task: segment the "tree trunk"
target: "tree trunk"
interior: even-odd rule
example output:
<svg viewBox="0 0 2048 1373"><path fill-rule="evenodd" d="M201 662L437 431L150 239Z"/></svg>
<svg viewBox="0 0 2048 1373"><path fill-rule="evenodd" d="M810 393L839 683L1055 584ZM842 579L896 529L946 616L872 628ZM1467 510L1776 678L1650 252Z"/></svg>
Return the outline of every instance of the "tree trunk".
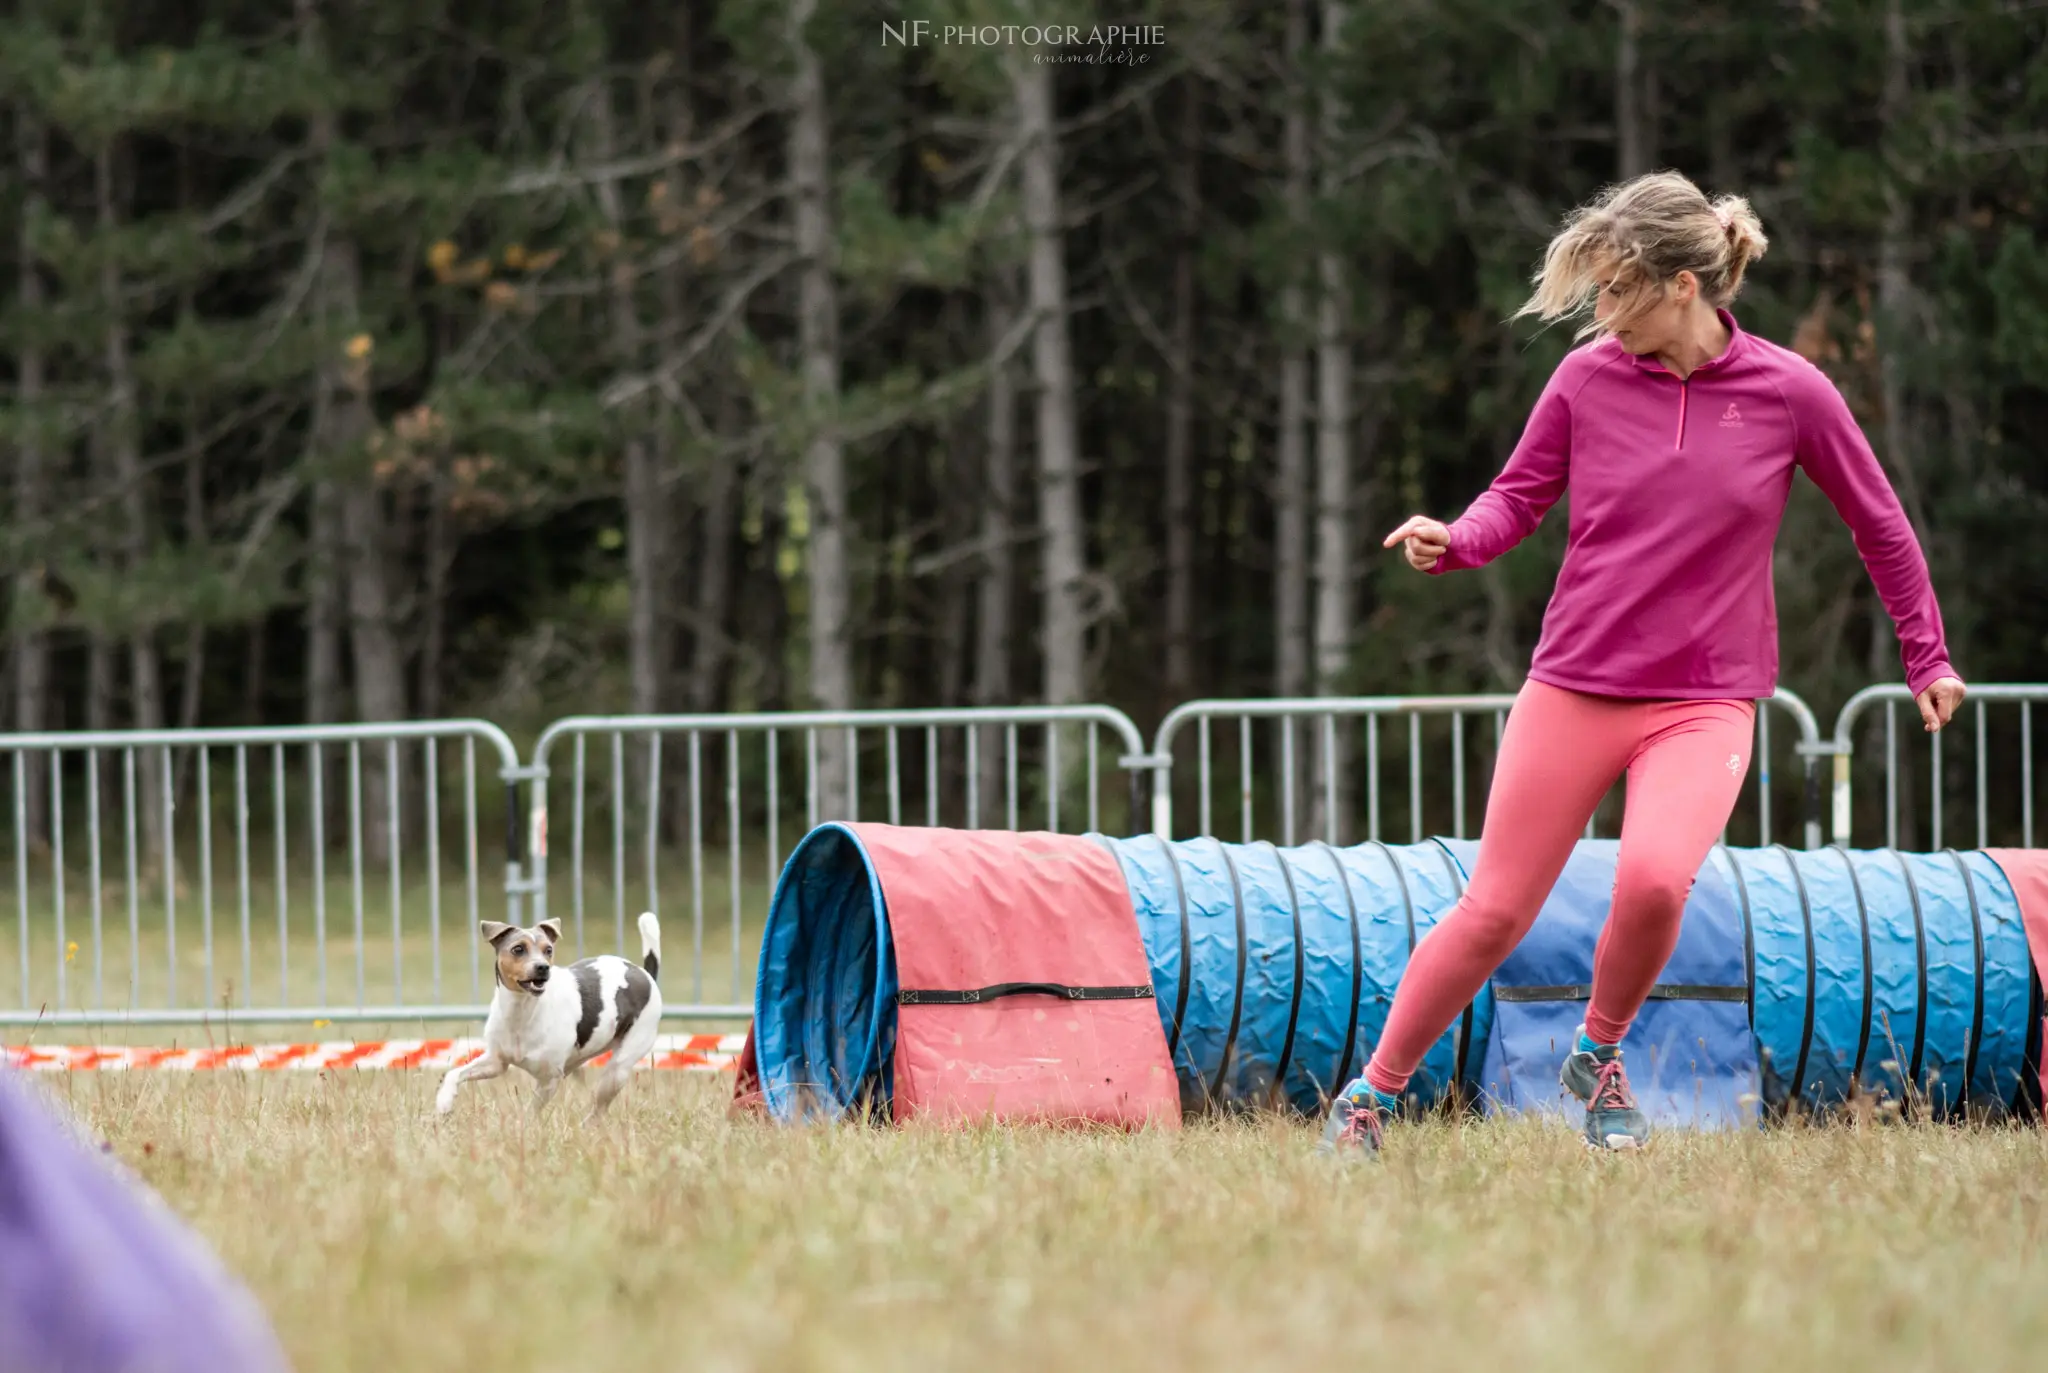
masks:
<svg viewBox="0 0 2048 1373"><path fill-rule="evenodd" d="M392 543L384 496L361 450L373 427L370 398L371 366L369 355L344 342L331 346L325 365L332 369L330 421L323 448L326 461L351 472L340 493L342 563L357 720L394 721L406 717L405 665L398 638L391 580ZM321 284L325 318L338 327L334 334L349 341L358 338L360 276L356 250L351 240L331 235L325 248ZM381 864L388 858L388 787L384 747L373 745L362 750L364 852L371 863Z"/></svg>
<svg viewBox="0 0 2048 1373"><path fill-rule="evenodd" d="M1075 382L1069 337L1064 231L1052 66L1013 60L1010 67L1018 110L1022 160L1023 211L1028 241L1029 308L1033 317L1033 348L1037 400L1036 423L1040 525L1043 543L1043 696L1049 704L1079 703L1085 696L1086 566L1085 528L1081 506Z"/></svg>
<svg viewBox="0 0 2048 1373"><path fill-rule="evenodd" d="M1196 260L1202 225L1199 174L1200 101L1194 75L1182 76L1179 143L1174 182L1181 213L1173 266L1173 318L1169 337L1165 490L1166 595L1165 599L1166 689L1176 702L1195 695L1194 640L1194 468Z"/></svg>
<svg viewBox="0 0 2048 1373"><path fill-rule="evenodd" d="M1303 292L1291 260L1284 269L1289 276L1280 293L1281 348L1274 539L1276 664L1275 692L1284 699L1307 695L1309 646L1308 605L1308 363ZM1301 236L1307 229L1311 149L1309 95L1306 66L1309 25L1308 0L1288 0L1286 46L1289 93L1283 136L1284 175L1283 196L1290 236Z"/></svg>
<svg viewBox="0 0 2048 1373"><path fill-rule="evenodd" d="M715 710L724 694L721 690L730 658L733 540L739 514L740 476L738 455L717 451L710 456L703 497L700 549L693 582L695 621L689 688L689 709L700 713Z"/></svg>
<svg viewBox="0 0 2048 1373"><path fill-rule="evenodd" d="M839 423L840 351L834 228L832 223L826 97L820 63L805 31L816 10L816 0L791 0L790 41L794 65L789 153L799 276L799 341L805 421L804 466L809 673L809 695L815 708L846 711L854 706L847 478ZM845 815L848 768L843 731L834 729L818 734L820 819Z"/></svg>
<svg viewBox="0 0 2048 1373"><path fill-rule="evenodd" d="M145 578L151 539L148 484L140 460L136 389L131 367L123 285L119 265L109 247L100 264L101 305L107 317L102 347L108 390L108 440L123 516L121 567L125 577ZM153 624L131 625L128 640L132 726L141 731L161 730L165 724L161 657ZM147 862L153 865L165 854L160 750L152 748L139 752L137 801ZM95 158L97 227L109 241L118 224L114 183L117 146L111 141L100 147Z"/></svg>
<svg viewBox="0 0 2048 1373"><path fill-rule="evenodd" d="M424 535L424 616L417 698L422 719L441 719L445 669L449 575L454 554L454 541L448 505L449 497L444 463L438 453L432 463L424 491L427 504Z"/></svg>
<svg viewBox="0 0 2048 1373"><path fill-rule="evenodd" d="M1349 287L1342 255L1326 245L1318 251L1316 458L1315 616L1313 626L1314 692L1322 697L1341 693L1349 664L1353 610L1353 360L1349 334ZM1310 833L1329 833L1340 843L1344 836L1324 813L1325 795L1346 796L1343 765L1350 732L1339 730L1333 759L1326 759L1320 737L1312 741ZM1333 171L1342 137L1342 107L1334 93L1324 93L1321 119L1324 197L1335 197L1342 189ZM1327 55L1338 55L1346 15L1343 0L1323 0L1322 43ZM1336 763L1335 777L1327 776L1331 760Z"/></svg>
<svg viewBox="0 0 2048 1373"><path fill-rule="evenodd" d="M1901 165L1902 126L1909 115L1909 71L1912 55L1900 0L1887 0L1884 15L1887 59L1880 106L1886 153L1883 188L1885 206L1880 238L1877 283L1878 334L1884 446L1903 505L1924 547L1930 532L1918 483L1905 374L1907 341L1913 328L1914 297L1909 262L1912 240L1912 219L1906 168ZM1897 663L1888 666L1885 676L1895 676Z"/></svg>
<svg viewBox="0 0 2048 1373"><path fill-rule="evenodd" d="M1642 22L1641 0L1610 0L1619 15L1619 34L1616 52L1615 89L1615 118L1618 178L1625 180L1651 171L1657 159L1657 83L1654 69L1645 62L1641 50Z"/></svg>
<svg viewBox="0 0 2048 1373"><path fill-rule="evenodd" d="M1015 530L1018 438L1016 371L1013 363L995 356L1012 324L1015 294L1012 274L1005 270L989 289L988 343L993 361L987 393L985 466L982 479L980 531L983 561L977 589L973 700L978 707L1013 704L1012 658L1013 615L1016 593ZM973 780L984 824L992 798L1001 795L1003 772L997 731L986 731L979 743L979 776Z"/></svg>
<svg viewBox="0 0 2048 1373"><path fill-rule="evenodd" d="M241 719L244 724L253 727L265 723L265 700L268 658L267 637L268 616L259 616L246 629Z"/></svg>
<svg viewBox="0 0 2048 1373"><path fill-rule="evenodd" d="M12 481L14 523L22 530L33 531L52 509L40 429L44 358L31 333L18 350L16 400L21 422ZM17 145L25 191L19 241L17 302L22 316L32 320L43 307L43 283L34 257L31 228L44 205L44 179L47 172L45 134L23 105L16 108ZM13 664L13 728L20 733L41 732L49 726L52 656L50 634L41 628L16 631ZM44 754L25 754L26 824L31 841L41 843L48 837L49 817ZM32 569L16 575L14 604L18 609L45 597L40 581Z"/></svg>

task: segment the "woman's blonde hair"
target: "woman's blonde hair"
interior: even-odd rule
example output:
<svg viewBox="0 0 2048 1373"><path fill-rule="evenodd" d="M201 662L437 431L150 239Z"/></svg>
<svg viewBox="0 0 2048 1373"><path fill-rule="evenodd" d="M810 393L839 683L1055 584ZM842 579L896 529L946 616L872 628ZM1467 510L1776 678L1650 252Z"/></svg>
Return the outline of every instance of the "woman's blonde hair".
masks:
<svg viewBox="0 0 2048 1373"><path fill-rule="evenodd" d="M1699 281L1701 296L1714 307L1726 307L1738 295L1747 266L1765 253L1768 245L1759 220L1744 197L1730 195L1711 200L1689 179L1677 172L1650 173L1604 189L1596 198L1571 212L1546 251L1544 262L1533 278L1534 290L1514 317L1534 314L1549 322L1590 311L1606 281L1620 279L1628 295L1604 326L1589 317L1577 337L1624 327L1654 305L1680 271L1691 271Z"/></svg>

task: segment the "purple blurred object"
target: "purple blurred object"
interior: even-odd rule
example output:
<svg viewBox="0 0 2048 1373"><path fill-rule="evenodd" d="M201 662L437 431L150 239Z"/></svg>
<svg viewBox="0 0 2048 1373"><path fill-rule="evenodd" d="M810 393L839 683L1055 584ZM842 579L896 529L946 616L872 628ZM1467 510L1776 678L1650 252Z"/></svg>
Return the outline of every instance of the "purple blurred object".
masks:
<svg viewBox="0 0 2048 1373"><path fill-rule="evenodd" d="M100 1157L35 1101L10 1069L0 1068L0 1363L8 1373L287 1373L289 1366L260 1306L194 1233L155 1194L113 1162Z"/></svg>

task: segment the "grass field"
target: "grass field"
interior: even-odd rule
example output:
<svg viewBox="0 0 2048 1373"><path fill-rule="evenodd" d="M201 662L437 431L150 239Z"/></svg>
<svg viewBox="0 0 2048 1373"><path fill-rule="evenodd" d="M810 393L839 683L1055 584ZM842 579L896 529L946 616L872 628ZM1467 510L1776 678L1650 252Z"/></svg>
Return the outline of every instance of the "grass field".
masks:
<svg viewBox="0 0 2048 1373"><path fill-rule="evenodd" d="M474 1085L447 1122L430 1117L433 1078L419 1074L255 1075L42 1077L202 1231L264 1300L301 1373L329 1370L1160 1369L1645 1370L2041 1368L2048 1342L2048 1136L2036 1130L1881 1126L1660 1139L1646 1158L1592 1158L1567 1131L1527 1121L1397 1126L1382 1165L1343 1169L1313 1157L1307 1128L1275 1120L1197 1124L1180 1133L784 1131L725 1118L725 1079L642 1074L601 1132L581 1129L583 1090L565 1092L549 1119L529 1121L523 1079Z"/></svg>

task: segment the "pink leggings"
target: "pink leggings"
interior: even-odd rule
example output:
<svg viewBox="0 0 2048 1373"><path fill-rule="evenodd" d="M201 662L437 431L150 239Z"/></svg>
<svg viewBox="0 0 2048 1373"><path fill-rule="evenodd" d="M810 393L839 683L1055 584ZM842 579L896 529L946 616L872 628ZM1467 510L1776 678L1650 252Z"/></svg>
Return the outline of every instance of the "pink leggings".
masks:
<svg viewBox="0 0 2048 1373"><path fill-rule="evenodd" d="M1629 778L1611 916L1598 942L1586 1033L1598 1043L1620 1043L1674 949L1691 884L1733 809L1750 759L1755 705L1735 700L1648 701L1607 698L1569 691L1531 680L1522 688L1505 726L1471 883L1453 910L1415 946L1365 1076L1378 1090L1398 1095L1425 1055L1529 930L1600 800L1624 770Z"/></svg>

